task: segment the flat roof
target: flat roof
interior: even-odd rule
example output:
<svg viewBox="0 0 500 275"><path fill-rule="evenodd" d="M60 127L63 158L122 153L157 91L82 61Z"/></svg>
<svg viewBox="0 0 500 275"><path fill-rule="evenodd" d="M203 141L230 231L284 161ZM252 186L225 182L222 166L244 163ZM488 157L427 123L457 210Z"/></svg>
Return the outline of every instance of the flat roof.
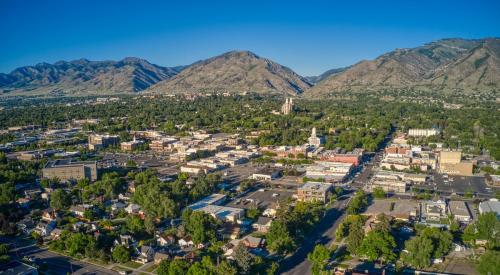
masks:
<svg viewBox="0 0 500 275"><path fill-rule="evenodd" d="M455 215L466 216L470 216L470 214L467 202L461 201L449 201L449 206L451 213L451 214Z"/></svg>
<svg viewBox="0 0 500 275"><path fill-rule="evenodd" d="M485 212L496 212L494 213L500 214L500 201L490 200L489 201L485 201L480 203L479 206Z"/></svg>
<svg viewBox="0 0 500 275"><path fill-rule="evenodd" d="M328 191L332 186L332 184L325 183L319 182L306 182L298 189L316 191L323 192L323 193Z"/></svg>
<svg viewBox="0 0 500 275"><path fill-rule="evenodd" d="M255 191L248 194L242 198L236 199L227 204L227 206L245 209L249 209L254 207L257 205L258 207L267 208L271 205L290 198L295 194L295 191L289 190L283 190L271 189L265 190L263 191Z"/></svg>
<svg viewBox="0 0 500 275"><path fill-rule="evenodd" d="M92 164L96 164L96 161L74 161L71 159L60 159L56 160L50 161L45 165L45 168L50 168L68 166L79 165Z"/></svg>
<svg viewBox="0 0 500 275"><path fill-rule="evenodd" d="M221 200L226 198L226 195L214 193L188 206L190 208L193 210L198 210L206 206L211 205Z"/></svg>
<svg viewBox="0 0 500 275"><path fill-rule="evenodd" d="M418 202L409 200L375 200L373 204L371 204L363 214L366 215L371 215L375 216L383 213L391 216L398 217L405 217L409 216L410 212L418 210L419 206Z"/></svg>

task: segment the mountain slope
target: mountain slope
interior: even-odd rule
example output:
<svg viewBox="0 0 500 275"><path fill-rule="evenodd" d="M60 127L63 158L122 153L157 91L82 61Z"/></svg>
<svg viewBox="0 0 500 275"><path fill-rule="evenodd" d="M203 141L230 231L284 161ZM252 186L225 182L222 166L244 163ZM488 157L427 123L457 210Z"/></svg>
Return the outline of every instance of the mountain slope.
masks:
<svg viewBox="0 0 500 275"><path fill-rule="evenodd" d="M310 83L315 84L333 75L338 74L348 69L350 67L341 67L343 68L339 68L331 69L325 72L320 75L316 76L307 76L304 78L310 82Z"/></svg>
<svg viewBox="0 0 500 275"><path fill-rule="evenodd" d="M221 55L202 61L193 64L171 79L160 82L147 90L156 93L186 93L209 92L276 92L291 95L296 95L302 93L312 85L305 79L286 67L247 51L232 51Z"/></svg>
<svg viewBox="0 0 500 275"><path fill-rule="evenodd" d="M360 62L340 73L332 75L321 81L305 94L313 96L320 96L336 92L355 91L417 87L425 89L457 90L468 91L481 89L485 87L498 88L500 83L500 74L498 74L499 61L498 57L500 39L467 40L463 39L444 39L411 49L398 49L380 56L374 60Z"/></svg>
<svg viewBox="0 0 500 275"><path fill-rule="evenodd" d="M72 94L98 92L107 93L128 93L141 91L158 82L170 78L178 73L177 68L166 68L152 64L142 59L128 57L120 61L91 61L83 59L68 62L66 61L60 61L53 64L41 63L34 66L28 66L15 69L9 74L0 74L0 90L22 94L29 91L32 94L59 93L64 94Z"/></svg>

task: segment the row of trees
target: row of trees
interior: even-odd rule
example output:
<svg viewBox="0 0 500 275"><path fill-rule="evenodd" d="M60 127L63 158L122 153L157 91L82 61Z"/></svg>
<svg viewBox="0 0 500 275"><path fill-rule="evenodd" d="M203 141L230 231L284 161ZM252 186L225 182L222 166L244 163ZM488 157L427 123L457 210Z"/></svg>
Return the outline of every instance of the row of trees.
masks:
<svg viewBox="0 0 500 275"><path fill-rule="evenodd" d="M220 175L216 174L202 175L198 176L194 181L194 183L189 190L186 184L187 175L181 173L175 181L167 183L160 182L153 170L149 170L133 175L135 186L135 190L132 200L141 206L148 216L155 218L175 218L180 214L179 210L190 203L198 200L203 197L213 193L216 189L216 185L220 182Z"/></svg>
<svg viewBox="0 0 500 275"><path fill-rule="evenodd" d="M340 240L346 237L347 249L351 254L357 255L370 261L391 262L395 262L398 256L395 252L397 245L392 230L392 224L386 215L380 214L377 218L377 222L367 234L364 228L366 218L359 215L350 215L342 222L336 232L336 239ZM450 231L444 230L434 227L422 227L418 228L417 235L406 242L404 246L404 251L401 256L402 260L409 265L420 269L430 266L432 259L441 258L448 254L451 249L453 240L453 236Z"/></svg>
<svg viewBox="0 0 500 275"><path fill-rule="evenodd" d="M272 251L282 255L285 255L294 251L307 233L323 216L325 212L324 206L318 203L297 202L296 206L284 205L278 210L277 217L272 223L270 229L266 236L267 248Z"/></svg>

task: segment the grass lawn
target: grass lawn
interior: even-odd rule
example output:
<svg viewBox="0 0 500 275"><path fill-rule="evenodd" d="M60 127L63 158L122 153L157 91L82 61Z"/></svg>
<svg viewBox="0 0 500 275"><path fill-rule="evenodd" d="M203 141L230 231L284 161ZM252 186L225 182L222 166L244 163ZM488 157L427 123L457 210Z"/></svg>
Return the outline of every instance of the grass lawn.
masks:
<svg viewBox="0 0 500 275"><path fill-rule="evenodd" d="M153 270L155 270L158 266L155 264L150 266L147 268L142 270L149 272L153 272Z"/></svg>
<svg viewBox="0 0 500 275"><path fill-rule="evenodd" d="M123 264L122 265L132 268L136 269L142 266L142 264L140 263L135 262L131 261L128 262Z"/></svg>
<svg viewBox="0 0 500 275"><path fill-rule="evenodd" d="M109 264L110 263L97 259L87 259L87 261L93 263L97 265L105 266Z"/></svg>

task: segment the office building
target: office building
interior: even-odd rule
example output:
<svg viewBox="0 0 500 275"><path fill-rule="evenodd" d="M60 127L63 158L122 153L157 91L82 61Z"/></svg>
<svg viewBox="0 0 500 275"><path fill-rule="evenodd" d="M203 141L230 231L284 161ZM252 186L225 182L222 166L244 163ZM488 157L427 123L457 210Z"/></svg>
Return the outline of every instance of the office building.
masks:
<svg viewBox="0 0 500 275"><path fill-rule="evenodd" d="M462 155L460 151L441 151L439 155L439 172L445 174L465 176L473 176L473 163L469 161L462 161L461 158Z"/></svg>
<svg viewBox="0 0 500 275"><path fill-rule="evenodd" d="M85 161L77 162L70 159L61 159L59 160L49 161L42 170L42 174L44 178L57 178L62 181L78 180L86 178L92 181L96 181L98 176L97 163L94 161Z"/></svg>
<svg viewBox="0 0 500 275"><path fill-rule="evenodd" d="M314 201L319 202L326 202L329 196L330 190L333 185L329 183L315 182L307 182L297 189L297 197L299 201L312 202Z"/></svg>

